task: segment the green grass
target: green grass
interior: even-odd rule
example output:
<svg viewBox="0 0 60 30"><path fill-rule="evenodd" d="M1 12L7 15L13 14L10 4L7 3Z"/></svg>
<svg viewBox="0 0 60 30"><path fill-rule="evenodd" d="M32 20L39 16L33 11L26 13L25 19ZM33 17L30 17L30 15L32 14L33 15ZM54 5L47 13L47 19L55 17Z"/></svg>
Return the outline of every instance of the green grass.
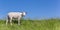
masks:
<svg viewBox="0 0 60 30"><path fill-rule="evenodd" d="M47 20L23 20L21 21L21 25L17 25L17 23L18 22L14 21L16 23L13 23L12 27L9 23L6 27L5 21L4 20L0 20L0 30L60 30L60 19L49 19Z"/></svg>

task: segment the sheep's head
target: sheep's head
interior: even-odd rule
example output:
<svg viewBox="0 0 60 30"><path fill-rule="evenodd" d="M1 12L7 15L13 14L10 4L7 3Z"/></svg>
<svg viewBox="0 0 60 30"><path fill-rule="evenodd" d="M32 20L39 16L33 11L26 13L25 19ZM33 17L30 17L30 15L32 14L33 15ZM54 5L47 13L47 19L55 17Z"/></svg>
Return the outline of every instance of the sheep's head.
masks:
<svg viewBox="0 0 60 30"><path fill-rule="evenodd" d="M26 12L22 12L22 16L25 16L26 14Z"/></svg>

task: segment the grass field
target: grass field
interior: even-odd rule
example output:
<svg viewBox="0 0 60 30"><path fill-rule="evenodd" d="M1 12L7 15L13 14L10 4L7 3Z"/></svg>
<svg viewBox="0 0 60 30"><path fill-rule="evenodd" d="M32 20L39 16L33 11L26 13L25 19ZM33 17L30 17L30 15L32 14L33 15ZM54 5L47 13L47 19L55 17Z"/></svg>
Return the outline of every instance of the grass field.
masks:
<svg viewBox="0 0 60 30"><path fill-rule="evenodd" d="M23 20L21 21L21 25L17 25L17 21L14 21L13 25L11 26L9 23L6 27L5 20L0 20L0 30L60 30L60 19L48 19L46 20Z"/></svg>

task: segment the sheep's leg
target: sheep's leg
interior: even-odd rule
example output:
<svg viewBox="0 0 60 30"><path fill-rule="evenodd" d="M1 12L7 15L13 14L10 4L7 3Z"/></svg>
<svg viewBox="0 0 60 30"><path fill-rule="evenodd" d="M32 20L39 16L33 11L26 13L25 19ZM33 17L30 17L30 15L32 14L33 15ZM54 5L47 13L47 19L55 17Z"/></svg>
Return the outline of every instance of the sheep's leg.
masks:
<svg viewBox="0 0 60 30"><path fill-rule="evenodd" d="M18 18L18 25L20 25L20 18Z"/></svg>
<svg viewBox="0 0 60 30"><path fill-rule="evenodd" d="M9 19L8 15L6 19L7 19L6 22L6 26L7 24Z"/></svg>
<svg viewBox="0 0 60 30"><path fill-rule="evenodd" d="M8 22L8 18L6 21L6 26Z"/></svg>
<svg viewBox="0 0 60 30"><path fill-rule="evenodd" d="M10 25L12 25L12 16L10 19Z"/></svg>

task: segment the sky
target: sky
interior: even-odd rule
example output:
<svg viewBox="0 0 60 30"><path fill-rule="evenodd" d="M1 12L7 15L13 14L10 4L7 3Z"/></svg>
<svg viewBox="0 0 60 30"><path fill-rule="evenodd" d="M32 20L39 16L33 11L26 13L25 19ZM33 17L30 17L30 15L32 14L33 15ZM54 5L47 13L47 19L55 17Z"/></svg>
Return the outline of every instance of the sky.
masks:
<svg viewBox="0 0 60 30"><path fill-rule="evenodd" d="M28 13L26 14L25 18L29 18L34 19L35 17L35 19L48 18L53 18L57 17L55 18L60 17L60 0L0 0L0 19L6 17L6 16L8 13L9 12L23 12L24 11Z"/></svg>

